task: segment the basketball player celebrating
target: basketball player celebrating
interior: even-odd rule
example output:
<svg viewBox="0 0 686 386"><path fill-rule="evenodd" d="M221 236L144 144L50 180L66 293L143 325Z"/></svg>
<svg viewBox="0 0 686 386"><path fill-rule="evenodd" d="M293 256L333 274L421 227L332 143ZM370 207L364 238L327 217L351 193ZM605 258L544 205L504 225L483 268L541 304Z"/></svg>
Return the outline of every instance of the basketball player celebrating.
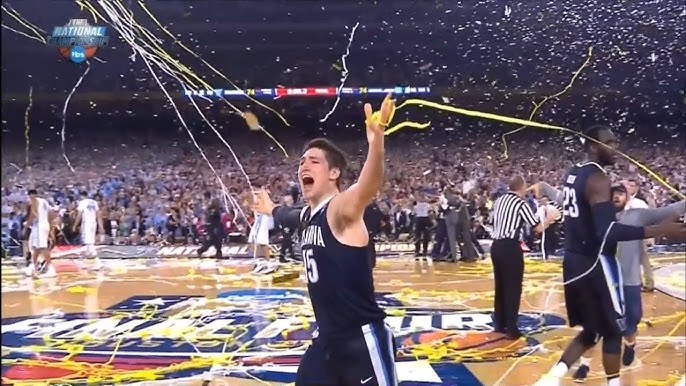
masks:
<svg viewBox="0 0 686 386"><path fill-rule="evenodd" d="M29 238L29 243L31 250L32 263L26 269L26 275L31 276L37 275L37 268L39 261L39 257L42 257L45 264L46 271L40 276L47 277L55 277L56 273L55 269L51 262L49 245L50 231L52 217L49 202L43 198L39 197L35 189L31 189L28 193L30 202L30 211L26 220L27 224L31 224L31 228Z"/></svg>
<svg viewBox="0 0 686 386"><path fill-rule="evenodd" d="M80 194L82 198L79 202L77 208L77 215L73 227L74 232L80 224L82 242L86 249L87 256L94 258L93 269L98 270L102 268L102 264L97 255L95 246L97 229L103 230L104 229L98 203L93 199L88 197L88 192L82 190Z"/></svg>
<svg viewBox="0 0 686 386"><path fill-rule="evenodd" d="M315 139L307 144L298 171L303 196L309 205L301 210L282 206L275 207L265 191L260 192L256 200L256 209L260 212L273 215L277 225L296 228L302 223L303 230L300 239L309 292L318 328L312 343L301 360L296 379L296 386L351 385L398 385L394 361L395 352L393 334L384 322L385 314L375 300L371 263L367 253L368 234L363 221L364 210L382 186L384 171L384 129L395 106L389 94L381 106L380 112L373 114L369 103L364 106L368 147L367 158L357 182L344 191L339 190L341 176L347 164L343 153L327 139Z"/></svg>
<svg viewBox="0 0 686 386"><path fill-rule="evenodd" d="M642 240L620 242L618 246L617 257L621 267L622 280L626 311L626 328L624 332L624 348L622 356L622 365L627 366L632 364L635 358L635 346L639 323L643 315L641 292L641 269L642 263L647 256L646 248ZM618 214L618 222L623 224L644 226L656 224L669 218L677 218L686 212L686 201L682 201L660 208L631 208L628 204L630 199L626 188L622 185L612 187L612 199ZM577 381L584 381L589 373L591 359L582 357L580 365L572 377Z"/></svg>
<svg viewBox="0 0 686 386"><path fill-rule="evenodd" d="M583 329L569 344L558 363L536 383L537 386L560 385L562 379L573 364L602 337L603 365L610 386L621 386L619 377L622 334L626 327L622 285L618 283L619 271L615 254L618 241L639 240L663 235L670 236L681 236L686 230L684 223L664 222L656 226L638 227L616 223L616 212L611 200L611 183L603 167L614 164L617 141L612 131L606 127L597 125L589 128L586 134L600 143L588 139L584 142L588 160L571 168L565 179L561 196L557 197L562 203L564 217L565 251L563 262L564 293L570 327L581 325Z"/></svg>

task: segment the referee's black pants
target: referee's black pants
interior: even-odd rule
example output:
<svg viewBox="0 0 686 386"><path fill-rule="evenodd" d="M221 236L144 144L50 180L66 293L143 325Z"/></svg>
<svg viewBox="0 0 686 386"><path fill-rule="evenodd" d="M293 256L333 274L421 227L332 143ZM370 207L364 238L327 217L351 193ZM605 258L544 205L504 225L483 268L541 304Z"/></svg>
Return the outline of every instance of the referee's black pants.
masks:
<svg viewBox="0 0 686 386"><path fill-rule="evenodd" d="M415 244L415 257L423 253L425 256L428 252L428 244L430 240L430 232L431 222L429 217L416 217L415 222L415 232L414 236Z"/></svg>
<svg viewBox="0 0 686 386"><path fill-rule="evenodd" d="M508 337L517 338L521 335L517 326L522 289L524 266L523 253L519 241L512 239L501 239L493 241L491 248L491 256L494 272L495 291L494 306L494 327L496 331L507 333Z"/></svg>

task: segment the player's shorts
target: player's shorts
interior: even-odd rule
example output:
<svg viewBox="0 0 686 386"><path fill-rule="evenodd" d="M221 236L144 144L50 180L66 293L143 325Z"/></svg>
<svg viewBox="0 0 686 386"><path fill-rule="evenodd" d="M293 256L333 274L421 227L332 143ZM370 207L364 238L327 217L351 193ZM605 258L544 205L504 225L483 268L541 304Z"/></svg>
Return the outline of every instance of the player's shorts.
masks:
<svg viewBox="0 0 686 386"><path fill-rule="evenodd" d="M29 237L29 244L31 249L47 249L49 246L49 242L50 226L42 226L38 225L32 227Z"/></svg>
<svg viewBox="0 0 686 386"><path fill-rule="evenodd" d="M329 386L334 385L347 386L352 385L375 386L398 386L398 380L395 365L395 342L390 328L383 322L364 325L357 334L346 339L329 339L315 338L305 353L298 368L295 386Z"/></svg>
<svg viewBox="0 0 686 386"><path fill-rule="evenodd" d="M273 218L269 217L260 216L253 225L250 231L248 238L248 243L253 243L259 245L269 245L269 231L273 226Z"/></svg>
<svg viewBox="0 0 686 386"><path fill-rule="evenodd" d="M96 226L83 226L82 229L81 234L82 244L85 245L92 245L96 244L96 230L97 230Z"/></svg>
<svg viewBox="0 0 686 386"><path fill-rule="evenodd" d="M601 256L599 261L587 275L569 284L565 285L564 292L569 324L572 327L580 325L589 332L598 334L603 337L621 336L626 328L626 324L623 287L621 277L621 270L616 258ZM582 274L592 267L596 258L567 252L564 257L563 264L563 277L565 282L569 281Z"/></svg>

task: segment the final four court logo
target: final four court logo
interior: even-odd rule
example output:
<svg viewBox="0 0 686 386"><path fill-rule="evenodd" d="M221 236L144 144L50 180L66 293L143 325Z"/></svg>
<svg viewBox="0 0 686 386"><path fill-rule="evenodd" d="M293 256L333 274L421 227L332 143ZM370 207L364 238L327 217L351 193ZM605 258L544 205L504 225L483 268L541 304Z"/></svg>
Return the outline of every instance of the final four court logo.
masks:
<svg viewBox="0 0 686 386"><path fill-rule="evenodd" d="M2 365L3 383L39 382L51 379L70 384L103 383L126 383L157 379L182 379L202 374L214 364L220 364L223 376L256 378L268 382L294 382L298 364L315 330L310 303L305 292L297 290L243 290L224 293L213 299L189 296L138 296L130 298L98 314L73 313L2 319L3 360ZM428 309L401 303L392 293L378 294L379 303L390 313L387 322L394 331L398 349L397 364L401 385L445 385L449 384L482 385L464 364L475 361L487 361L519 356L538 343L533 337L515 344L493 331L491 314L453 309ZM522 314L519 319L520 330L533 333L564 326L564 319L552 315Z"/></svg>

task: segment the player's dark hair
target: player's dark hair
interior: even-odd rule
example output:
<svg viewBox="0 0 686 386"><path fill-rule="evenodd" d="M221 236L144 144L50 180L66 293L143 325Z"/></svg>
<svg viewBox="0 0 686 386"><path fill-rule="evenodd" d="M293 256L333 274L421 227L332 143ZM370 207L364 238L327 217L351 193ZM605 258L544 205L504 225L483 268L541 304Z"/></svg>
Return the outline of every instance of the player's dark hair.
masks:
<svg viewBox="0 0 686 386"><path fill-rule="evenodd" d="M611 194L620 193L628 194L626 187L622 184L619 184L612 187L611 188Z"/></svg>
<svg viewBox="0 0 686 386"><path fill-rule="evenodd" d="M85 197L89 196L88 195L88 192L86 190L82 190L78 193L80 193L80 196Z"/></svg>
<svg viewBox="0 0 686 386"><path fill-rule="evenodd" d="M341 178L345 172L347 167L347 160L344 152L329 140L324 138L317 138L308 142L304 147L303 153L310 149L315 148L322 150L324 152L326 160L330 168L336 168L340 170L339 178L337 180L337 185L340 187Z"/></svg>
<svg viewBox="0 0 686 386"><path fill-rule="evenodd" d="M600 132L607 130L608 131L612 131L609 127L602 125L593 125L586 128L582 133L587 136L596 140L599 140L599 136ZM589 149L591 145L595 144L595 142L588 139L589 138L585 138L584 145L584 149Z"/></svg>
<svg viewBox="0 0 686 386"><path fill-rule="evenodd" d="M29 189L28 191L28 195L37 195L37 190L35 189Z"/></svg>

